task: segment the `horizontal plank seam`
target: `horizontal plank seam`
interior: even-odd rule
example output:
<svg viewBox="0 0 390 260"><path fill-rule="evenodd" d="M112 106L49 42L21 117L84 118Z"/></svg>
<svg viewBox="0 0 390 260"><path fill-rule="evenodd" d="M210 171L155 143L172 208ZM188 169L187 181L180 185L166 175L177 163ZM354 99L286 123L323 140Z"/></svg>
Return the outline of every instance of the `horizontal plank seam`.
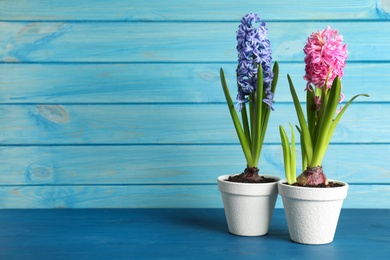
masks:
<svg viewBox="0 0 390 260"><path fill-rule="evenodd" d="M199 105L226 105L226 102L11 102L1 102L0 106L19 106L23 105L25 106L30 105L34 106L35 105L57 105L80 106L121 106L125 105L134 106L180 106L186 105L190 106L194 105L198 106ZM381 104L389 104L390 100L388 101L354 101L354 104L362 104L366 105ZM283 105L288 104L292 104L292 101L277 101L276 99L275 104L279 104ZM342 106L346 104L345 102L339 104ZM307 102L301 102L301 104L305 104Z"/></svg>
<svg viewBox="0 0 390 260"><path fill-rule="evenodd" d="M118 146L238 146L240 143L69 143L63 144L59 143L43 144L27 144L0 144L0 147L50 147L54 146L63 147L75 147L104 146L111 147ZM372 146L381 145L390 145L390 142L345 142L347 143L339 142L335 142L330 144L330 146L344 146L367 145L374 145ZM280 142L264 142L264 145L271 146L280 145ZM300 143L298 142L295 144L300 145Z"/></svg>
<svg viewBox="0 0 390 260"><path fill-rule="evenodd" d="M98 183L94 184L90 183L82 184L75 183L55 184L0 184L0 188L13 187L74 187L93 186L97 187L118 186L173 186L214 186L218 185L214 182L209 183L122 183L118 184L116 183L109 184L111 183L102 183L104 184ZM389 186L390 183L379 183L375 182L371 183L354 183L356 182L350 183L348 181L348 185L353 186Z"/></svg>
<svg viewBox="0 0 390 260"><path fill-rule="evenodd" d="M85 19L81 20L61 19L55 19L51 20L45 19L0 19L0 22L15 23L56 23L60 22L65 23L84 23L82 24L91 23L238 23L240 20L185 20L181 19L171 20L163 20L155 19L157 20L134 19L118 18L120 19L91 19L87 20ZM378 22L390 22L387 18L370 18L362 19L364 18L355 19L347 18L345 19L267 19L266 22L269 23L313 23L336 22L350 23L361 22L375 23Z"/></svg>
<svg viewBox="0 0 390 260"><path fill-rule="evenodd" d="M171 64L169 65L176 64L215 64L219 65L228 64L236 64L238 60L226 61L221 61L215 60L217 61L0 61L0 65L24 65L22 64L28 65L32 64L45 65L57 65L55 64L64 65L112 65L116 64L119 65L156 64ZM361 64L359 63L366 64L370 63L379 64L386 64L390 63L390 60L382 59L384 60L348 60L346 64ZM273 60L278 62L280 64L303 64L303 59L302 61L294 60Z"/></svg>

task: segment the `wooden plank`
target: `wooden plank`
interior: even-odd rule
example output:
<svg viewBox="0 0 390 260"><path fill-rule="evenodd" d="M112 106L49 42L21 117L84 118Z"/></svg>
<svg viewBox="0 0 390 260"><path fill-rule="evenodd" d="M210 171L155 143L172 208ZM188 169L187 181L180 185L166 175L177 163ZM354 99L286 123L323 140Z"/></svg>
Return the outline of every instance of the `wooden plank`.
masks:
<svg viewBox="0 0 390 260"><path fill-rule="evenodd" d="M0 187L0 192L2 199L0 202L0 208L26 208L30 209L35 208L222 208L222 200L216 185L157 185L145 186L141 185L129 186L117 185L113 186L109 185L99 186L73 186L15 186L11 187L3 186ZM343 208L390 208L390 201L382 195L390 192L390 187L383 185L351 185L346 199L343 204ZM277 198L276 208L283 208L282 202L280 197Z"/></svg>
<svg viewBox="0 0 390 260"><path fill-rule="evenodd" d="M70 0L54 1L37 0L33 1L23 0L2 0L0 4L0 17L4 20L48 20L97 21L103 20L122 21L224 21L239 20L248 10L248 6L267 20L296 20L307 19L312 20L339 19L343 20L350 19L385 19L389 17L390 7L387 1L363 0L346 0L341 2L337 0L329 0L325 2L305 0L297 1L293 6L289 0L268 0L263 1L249 0L242 4L229 0L217 0L211 1L203 0L191 1L173 0L165 1L151 0L147 1L139 0L134 0L130 2L123 0L117 0L109 4L105 0L85 1Z"/></svg>
<svg viewBox="0 0 390 260"><path fill-rule="evenodd" d="M245 160L239 145L133 145L127 146L119 145L117 146L47 146L39 147L31 146L1 147L0 152L0 183L5 186L10 185L83 185L165 184L169 185L174 184L213 184L220 175L241 173L246 166ZM388 145L375 144L345 145L330 145L323 163L325 173L331 179L344 180L351 183L375 183L390 184L390 160L383 160L383 151L389 149ZM282 150L279 144L273 145L264 145L260 159L260 173L284 178L284 172ZM300 154L298 145L297 172L301 172Z"/></svg>
<svg viewBox="0 0 390 260"><path fill-rule="evenodd" d="M92 144L186 144L190 143L199 144L237 143L238 141L226 104L133 104L45 105L0 105L0 112L2 119L0 125L2 131L0 142L4 145ZM383 120L383 115L390 113L390 105L386 103L355 103L350 106L337 127L332 141L339 143L367 143L390 142L390 120ZM265 142L280 143L280 138L278 130L279 125L298 124L292 103L276 103L272 112Z"/></svg>
<svg viewBox="0 0 390 260"><path fill-rule="evenodd" d="M242 237L229 234L223 209L99 209L77 210L2 210L0 217L0 238L2 247L0 259L183 259L199 259L202 253L202 258L227 260L232 259L255 259L260 256L265 259L290 259L296 256L303 260L320 258L325 259L386 259L390 252L388 226L389 210L377 209L345 209L341 211L334 242L330 244L318 246L311 246L292 243L289 237L285 213L280 209L275 210L268 234L260 237Z"/></svg>
<svg viewBox="0 0 390 260"><path fill-rule="evenodd" d="M155 23L144 22L134 23L113 23L109 22L95 23L39 22L5 22L0 24L0 46L7 46L0 51L0 60L7 62L236 62L236 22L210 23L187 22L183 30L183 24L179 22L167 23L163 22ZM313 32L330 26L339 30L349 47L349 61L388 61L390 50L387 46L389 41L385 36L390 34L390 26L383 26L383 22L352 22L325 22L273 22L268 25L274 60L283 61L301 61L303 57L302 48L308 36Z"/></svg>
<svg viewBox="0 0 390 260"><path fill-rule="evenodd" d="M325 170L329 178L345 180L352 184L348 198L343 205L347 208L390 208L386 195L390 190L389 163L382 158L389 148L389 121L383 118L389 111L388 77L390 51L388 45L390 5L386 1L356 0L317 2L303 0L293 5L285 0L259 2L254 0L241 5L219 0L213 2L201 0L190 3L179 0L159 1L119 0L109 4L105 1L48 1L0 0L0 107L0 144L0 197L0 208L34 208L189 207L222 207L215 179L220 174L242 172L245 162L228 114L221 90L218 75L219 68L224 66L232 92L235 93L234 71L236 65L235 34L238 24L248 5L260 7L260 15L267 20L274 59L281 63L281 78L275 106L261 160L261 171L283 177L282 156L277 125L296 121L289 94L285 74L290 73L298 89L303 88L303 45L309 34L329 25L339 30L348 45L350 56L343 85L347 98L356 93L375 91L370 99L362 99L350 108L338 128L324 162ZM276 207L282 207L280 198Z"/></svg>
<svg viewBox="0 0 390 260"><path fill-rule="evenodd" d="M107 103L186 103L225 102L219 78L219 68L224 69L233 99L237 92L235 73L236 63L196 63L182 64L178 63L166 64L155 63L119 64L77 64L73 63L63 64L35 64L4 63L0 65L0 102L13 104L26 103ZM369 93L371 98L362 98L358 102L371 102L390 101L390 93L383 85L390 80L390 63L348 63L346 67L343 81L343 91L347 99L358 93ZM280 73L279 82L275 98L276 102L291 102L292 98L290 94L286 75L290 74L293 80L301 100L305 100L304 88L306 83L303 79L305 65L303 61L295 63L280 63Z"/></svg>

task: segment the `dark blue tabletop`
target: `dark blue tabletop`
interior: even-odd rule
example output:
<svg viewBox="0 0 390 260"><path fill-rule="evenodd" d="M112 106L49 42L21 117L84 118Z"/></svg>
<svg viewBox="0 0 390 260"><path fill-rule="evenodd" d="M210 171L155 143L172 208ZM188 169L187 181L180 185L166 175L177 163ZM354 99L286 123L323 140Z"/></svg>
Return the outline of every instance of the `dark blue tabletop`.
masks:
<svg viewBox="0 0 390 260"><path fill-rule="evenodd" d="M283 209L276 209L268 235L260 237L239 237L228 233L223 209L33 209L0 210L0 259L193 259L332 259L388 259L390 252L390 209L343 209L340 218L334 242L327 245L315 246L298 244L290 241Z"/></svg>

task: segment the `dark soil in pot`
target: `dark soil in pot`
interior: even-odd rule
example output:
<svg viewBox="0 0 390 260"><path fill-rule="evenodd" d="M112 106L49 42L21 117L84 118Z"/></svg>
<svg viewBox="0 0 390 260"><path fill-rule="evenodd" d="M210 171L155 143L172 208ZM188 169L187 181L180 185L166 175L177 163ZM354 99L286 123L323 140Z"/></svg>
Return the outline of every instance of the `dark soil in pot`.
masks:
<svg viewBox="0 0 390 260"><path fill-rule="evenodd" d="M301 185L298 183L291 184L294 186L302 187L319 188L327 188L340 187L344 186L343 184L335 182L329 182L326 186L325 184L313 185ZM289 183L284 183L287 184Z"/></svg>
<svg viewBox="0 0 390 260"><path fill-rule="evenodd" d="M244 174L238 174L240 175L230 176L229 177L226 181L242 183L268 183L277 182L277 180L276 179L262 176L259 175L258 178L254 179L249 179L244 176Z"/></svg>

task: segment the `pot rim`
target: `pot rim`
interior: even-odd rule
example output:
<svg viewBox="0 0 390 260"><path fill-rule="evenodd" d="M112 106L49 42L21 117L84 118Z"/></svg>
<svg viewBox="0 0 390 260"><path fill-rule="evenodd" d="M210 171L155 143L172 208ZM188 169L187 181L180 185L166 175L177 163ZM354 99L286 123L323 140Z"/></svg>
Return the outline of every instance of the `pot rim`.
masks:
<svg viewBox="0 0 390 260"><path fill-rule="evenodd" d="M314 187L310 187L296 186L290 185L287 183L287 179L280 179L278 182L278 184L285 186L287 186L291 188L302 189L320 189L322 188ZM343 185L344 186L337 187L333 187L330 189L336 189L345 188L345 186L349 186L347 182L340 181L338 180L328 179L329 182L333 182L338 183Z"/></svg>
<svg viewBox="0 0 390 260"><path fill-rule="evenodd" d="M272 175L264 174L260 174L260 176L265 176L263 177L271 178L275 179L275 182L261 183L249 183L231 182L225 180L230 176L238 175L236 174L226 174L228 175L222 175L217 177L218 181L220 181L224 183L231 184L235 184L245 186L261 185L271 185L277 183L281 180L279 177Z"/></svg>
<svg viewBox="0 0 390 260"><path fill-rule="evenodd" d="M328 201L345 199L347 195L349 186L346 182L336 180L328 179L330 181L339 183L344 185L339 187L323 188L307 187L293 186L285 183L288 181L285 179L278 181L278 190L279 194L283 197L294 199L312 201Z"/></svg>
<svg viewBox="0 0 390 260"><path fill-rule="evenodd" d="M262 176L274 178L277 181L266 183L246 183L230 182L225 180L232 174L228 175L222 175L218 177L218 187L219 191L223 193L247 196L267 196L271 194L277 194L278 181L281 179L277 177L270 175L260 175Z"/></svg>

